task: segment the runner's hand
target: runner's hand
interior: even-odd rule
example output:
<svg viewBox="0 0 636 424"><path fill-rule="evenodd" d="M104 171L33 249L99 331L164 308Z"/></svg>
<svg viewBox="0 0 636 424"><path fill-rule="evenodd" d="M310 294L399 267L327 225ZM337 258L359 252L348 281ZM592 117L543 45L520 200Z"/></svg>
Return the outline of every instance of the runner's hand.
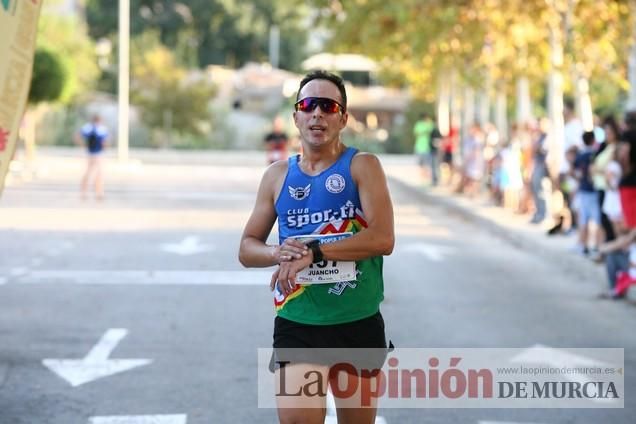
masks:
<svg viewBox="0 0 636 424"><path fill-rule="evenodd" d="M273 274L270 283L270 289L273 290L277 282L280 291L285 295L291 294L296 288L296 274L303 269L307 267L311 264L312 259L310 255L305 255L300 258L285 262L281 262L277 270Z"/></svg>
<svg viewBox="0 0 636 424"><path fill-rule="evenodd" d="M305 244L297 240L291 238L287 238L280 246L276 246L275 250L274 255L276 262L280 264L280 263L302 258L308 254L308 250Z"/></svg>

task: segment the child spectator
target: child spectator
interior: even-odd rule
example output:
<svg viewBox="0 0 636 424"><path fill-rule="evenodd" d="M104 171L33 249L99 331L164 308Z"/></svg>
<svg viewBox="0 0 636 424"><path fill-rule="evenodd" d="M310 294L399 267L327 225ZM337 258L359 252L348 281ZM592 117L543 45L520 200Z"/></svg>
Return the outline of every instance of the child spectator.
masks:
<svg viewBox="0 0 636 424"><path fill-rule="evenodd" d="M576 250L584 255L588 255L588 242L591 237L594 245L593 252L598 253L598 241L595 234L600 224L600 207L598 197L598 193L595 188L592 180L591 167L595 151L595 139L594 132L590 131L583 133L582 137L584 146L583 150L577 154L574 164L573 173L578 183L577 199L579 232L579 241Z"/></svg>

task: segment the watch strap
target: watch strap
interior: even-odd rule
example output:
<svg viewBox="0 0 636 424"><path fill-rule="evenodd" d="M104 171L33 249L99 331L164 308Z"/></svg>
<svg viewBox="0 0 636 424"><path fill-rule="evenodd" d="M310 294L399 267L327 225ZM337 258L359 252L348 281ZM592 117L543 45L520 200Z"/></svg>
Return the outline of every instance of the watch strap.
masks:
<svg viewBox="0 0 636 424"><path fill-rule="evenodd" d="M307 247L312 251L313 259L312 263L318 263L323 261L323 254L320 248L320 244L319 240L313 240L307 244Z"/></svg>

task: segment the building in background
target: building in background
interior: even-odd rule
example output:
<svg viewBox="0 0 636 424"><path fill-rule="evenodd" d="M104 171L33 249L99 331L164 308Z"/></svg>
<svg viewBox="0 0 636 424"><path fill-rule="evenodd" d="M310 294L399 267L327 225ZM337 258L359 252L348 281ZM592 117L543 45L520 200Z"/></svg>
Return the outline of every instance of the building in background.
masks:
<svg viewBox="0 0 636 424"><path fill-rule="evenodd" d="M376 62L365 56L354 54L341 54L321 53L310 57L301 64L306 71L322 69L341 75L347 85L348 107L350 118L348 128L355 136L367 141L386 142L393 128L404 121L404 115L410 100L408 90L388 88L378 84L375 76L379 68Z"/></svg>

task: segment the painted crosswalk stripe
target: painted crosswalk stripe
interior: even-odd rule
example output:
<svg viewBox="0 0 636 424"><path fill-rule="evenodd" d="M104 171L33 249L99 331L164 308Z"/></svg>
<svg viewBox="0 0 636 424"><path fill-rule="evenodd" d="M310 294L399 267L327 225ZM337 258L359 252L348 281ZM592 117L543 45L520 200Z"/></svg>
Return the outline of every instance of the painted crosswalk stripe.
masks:
<svg viewBox="0 0 636 424"><path fill-rule="evenodd" d="M273 271L203 271L181 270L122 270L118 271L102 270L32 270L16 277L13 281L22 284L69 284L92 285L255 285L268 286Z"/></svg>

